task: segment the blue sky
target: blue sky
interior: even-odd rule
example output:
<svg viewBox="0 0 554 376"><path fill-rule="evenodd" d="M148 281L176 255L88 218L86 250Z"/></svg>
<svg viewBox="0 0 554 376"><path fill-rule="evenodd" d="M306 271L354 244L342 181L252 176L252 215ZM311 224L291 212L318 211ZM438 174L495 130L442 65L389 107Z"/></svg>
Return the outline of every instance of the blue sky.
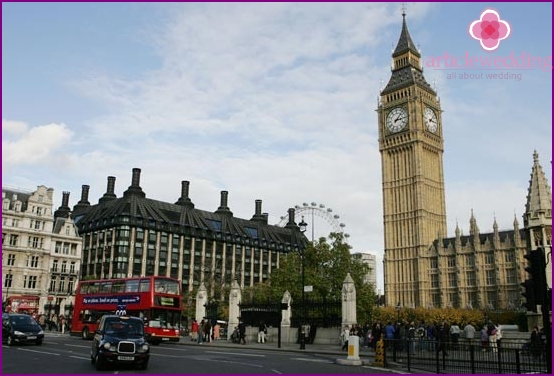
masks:
<svg viewBox="0 0 554 376"><path fill-rule="evenodd" d="M381 173L376 110L379 91L390 78L391 51L398 41L402 20L400 3L2 3L2 184L32 189L41 184L54 188L57 208L63 191L71 191L70 206L79 201L82 183L91 185L89 199L94 204L106 189L106 176L116 176L116 194L120 195L130 184L132 167L142 168L141 185L147 197L174 202L180 195L180 180L190 180L190 195L197 208L216 211L222 190L229 190L229 206L236 216L246 218L253 216L255 199L261 199L271 223L278 223L289 207L306 202L323 203L339 215L355 252L372 252L378 255L378 284L381 288L383 243ZM425 68L424 74L441 96L445 145L444 164L449 237L453 235L456 224L467 234L472 208L481 232L490 232L495 217L501 229L511 229L515 215L521 226L534 150L538 152L542 166L551 182L552 75L551 64L547 69L507 70L498 72L522 75L520 79L448 80L451 71ZM552 56L552 3L408 3L407 19L410 32L424 59L440 55L502 56L527 54L543 58ZM488 52L469 36L468 27L487 8L495 8L513 30L496 51ZM316 226L316 236L330 229L322 219Z"/></svg>

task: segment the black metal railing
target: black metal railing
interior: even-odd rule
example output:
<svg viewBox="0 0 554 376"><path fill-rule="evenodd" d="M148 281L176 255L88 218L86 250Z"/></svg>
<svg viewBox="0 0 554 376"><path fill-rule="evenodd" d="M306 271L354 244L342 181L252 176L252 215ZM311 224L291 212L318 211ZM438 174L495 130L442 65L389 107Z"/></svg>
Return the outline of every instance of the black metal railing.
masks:
<svg viewBox="0 0 554 376"><path fill-rule="evenodd" d="M546 360L546 348L544 344L531 347L528 343L514 342L503 340L499 343L481 342L477 339L470 342L461 339L459 343L448 342L442 343L433 340L423 339L403 340L393 339L389 340L385 339L385 363L394 362L405 366L409 372L413 370L422 370L439 374L443 373L454 374L511 374L534 373L546 373L547 369Z"/></svg>

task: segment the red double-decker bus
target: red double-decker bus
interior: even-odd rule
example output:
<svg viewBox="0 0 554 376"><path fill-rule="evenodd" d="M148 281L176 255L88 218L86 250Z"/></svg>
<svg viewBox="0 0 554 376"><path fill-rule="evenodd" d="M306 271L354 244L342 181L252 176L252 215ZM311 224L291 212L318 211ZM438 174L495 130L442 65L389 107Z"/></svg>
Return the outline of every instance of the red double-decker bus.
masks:
<svg viewBox="0 0 554 376"><path fill-rule="evenodd" d="M123 310L125 314L142 318L145 324L145 331L148 341L153 344L158 344L164 341L178 341L180 336L181 302L180 284L177 279L158 276L118 279L90 280L79 282L76 290L74 311L70 333L75 336L80 336L84 339L92 339L101 317L105 314L113 314Z"/></svg>

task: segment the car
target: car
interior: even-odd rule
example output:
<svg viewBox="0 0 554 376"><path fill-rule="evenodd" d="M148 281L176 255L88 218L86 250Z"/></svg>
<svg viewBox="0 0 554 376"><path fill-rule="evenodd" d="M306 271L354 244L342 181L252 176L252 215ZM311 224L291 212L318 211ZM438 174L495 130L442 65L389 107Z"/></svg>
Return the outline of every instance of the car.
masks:
<svg viewBox="0 0 554 376"><path fill-rule="evenodd" d="M10 313L3 313L2 318L2 342L8 345L32 343L38 345L42 344L44 337L44 332L40 326L32 316L26 314Z"/></svg>
<svg viewBox="0 0 554 376"><path fill-rule="evenodd" d="M139 366L137 367L141 369L146 369L148 365L150 353L150 349L145 337L144 328L144 323L141 318L124 315L110 315L103 315L100 320L98 328L94 334L90 356L92 364L95 365L97 370L103 370L109 365L114 365L118 364Z"/></svg>

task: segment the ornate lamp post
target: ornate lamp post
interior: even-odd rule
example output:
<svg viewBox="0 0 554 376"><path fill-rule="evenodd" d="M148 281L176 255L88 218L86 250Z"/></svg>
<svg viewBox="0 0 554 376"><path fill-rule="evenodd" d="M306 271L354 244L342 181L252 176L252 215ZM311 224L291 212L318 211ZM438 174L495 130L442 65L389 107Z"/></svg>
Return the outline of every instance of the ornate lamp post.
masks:
<svg viewBox="0 0 554 376"><path fill-rule="evenodd" d="M304 331L305 309L305 275L304 254L305 250L301 247L301 278L302 282L301 303L302 309L301 307L302 312L301 321L299 329L301 331L300 336L300 349L305 349L305 335ZM307 223L304 222L304 218L302 216L302 220L299 224L299 229L301 233L305 232L307 228Z"/></svg>

